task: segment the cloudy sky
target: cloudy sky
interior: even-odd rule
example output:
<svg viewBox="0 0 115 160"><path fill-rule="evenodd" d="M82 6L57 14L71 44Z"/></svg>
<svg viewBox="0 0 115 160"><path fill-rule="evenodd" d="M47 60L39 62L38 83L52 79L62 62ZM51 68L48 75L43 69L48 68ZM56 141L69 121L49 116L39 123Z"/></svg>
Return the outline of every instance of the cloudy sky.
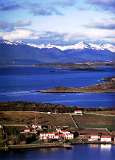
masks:
<svg viewBox="0 0 115 160"><path fill-rule="evenodd" d="M0 0L0 39L4 39L14 41L21 41L38 44L42 43L47 44L49 43L62 45L67 44L73 44L81 41L101 43L105 43L107 42L115 44L115 0Z"/></svg>

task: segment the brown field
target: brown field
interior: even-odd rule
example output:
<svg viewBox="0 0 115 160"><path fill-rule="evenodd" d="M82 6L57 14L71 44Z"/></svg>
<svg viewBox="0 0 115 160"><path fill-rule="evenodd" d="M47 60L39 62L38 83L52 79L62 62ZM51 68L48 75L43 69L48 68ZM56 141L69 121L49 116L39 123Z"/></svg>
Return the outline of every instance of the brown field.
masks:
<svg viewBox="0 0 115 160"><path fill-rule="evenodd" d="M76 121L81 128L107 128L112 130L114 129L115 131L115 116L108 116L106 112L106 115L101 115L89 114L85 114L82 116L78 116L74 115L76 116L73 115L74 120ZM104 111L103 112L104 114Z"/></svg>
<svg viewBox="0 0 115 160"><path fill-rule="evenodd" d="M115 110L110 110L112 111L107 110L109 111L105 110L103 111L93 111L95 112L91 111L88 111L88 113L103 114L106 115L115 115ZM86 111L86 113L87 113L87 112Z"/></svg>
<svg viewBox="0 0 115 160"><path fill-rule="evenodd" d="M34 123L35 123L35 119L38 124L44 125L48 125L54 128L58 126L68 126L71 128L76 128L75 124L74 124L70 115L70 114L59 113L53 114L44 113L24 111L25 112L19 111L0 111L0 124L26 124L30 125ZM111 113L111 111L98 111L95 113L102 113L106 115L102 115L88 114L88 111L87 114L83 114L83 116L77 115L72 115L73 118L76 124L81 128L107 128L111 130L115 130L115 117L114 115L111 115L113 116L107 115ZM114 113L115 115L115 110Z"/></svg>
<svg viewBox="0 0 115 160"><path fill-rule="evenodd" d="M58 126L64 126L75 127L75 125L74 125L72 120L69 114L49 114L45 113L33 112L23 111L25 112L19 111L0 111L0 123L9 124L30 124L28 125L35 123L35 119L36 117L36 122L39 124L44 125L48 125L53 127Z"/></svg>

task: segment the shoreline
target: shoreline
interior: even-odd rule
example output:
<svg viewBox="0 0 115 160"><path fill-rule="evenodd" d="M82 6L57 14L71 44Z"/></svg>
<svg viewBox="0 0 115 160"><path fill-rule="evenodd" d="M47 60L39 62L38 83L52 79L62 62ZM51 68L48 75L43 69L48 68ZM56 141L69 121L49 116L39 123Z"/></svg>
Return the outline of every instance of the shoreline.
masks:
<svg viewBox="0 0 115 160"><path fill-rule="evenodd" d="M44 143L42 144L22 144L12 145L8 145L4 147L0 147L0 151L6 151L15 150L30 149L36 149L34 148L40 149L42 149L45 148L43 149L47 148L45 149L52 148L60 148L71 149L72 147L72 145L71 144L59 143Z"/></svg>
<svg viewBox="0 0 115 160"><path fill-rule="evenodd" d="M52 93L50 94L55 93L53 94L58 93L67 93L65 94L74 93L98 93L96 94L103 93L115 93L115 90L111 91L113 90L108 91L110 90L104 91L103 90L97 91L49 91L45 90L41 90L36 92L45 93Z"/></svg>
<svg viewBox="0 0 115 160"><path fill-rule="evenodd" d="M109 143L103 142L104 143L100 142L75 142L71 143L67 144L69 143L60 143L54 144L56 143L51 143L35 144L25 144L13 145L9 145L4 147L0 147L0 152L3 151L10 151L21 150L25 150L40 149L44 149L59 148L71 149L76 145L92 145L90 144L94 145L92 144L97 145L110 145L114 146L115 144L115 143L111 143L113 142Z"/></svg>

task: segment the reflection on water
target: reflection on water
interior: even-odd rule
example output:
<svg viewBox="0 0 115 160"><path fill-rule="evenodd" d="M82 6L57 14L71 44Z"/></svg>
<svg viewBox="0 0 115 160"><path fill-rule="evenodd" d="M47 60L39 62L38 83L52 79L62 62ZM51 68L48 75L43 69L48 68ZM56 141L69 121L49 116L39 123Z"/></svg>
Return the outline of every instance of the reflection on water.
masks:
<svg viewBox="0 0 115 160"><path fill-rule="evenodd" d="M90 144L90 146L89 144L90 148L98 148L100 146L97 144Z"/></svg>
<svg viewBox="0 0 115 160"><path fill-rule="evenodd" d="M112 146L111 144L101 144L100 146L101 150L109 150L107 151L111 150Z"/></svg>
<svg viewBox="0 0 115 160"><path fill-rule="evenodd" d="M107 151L111 150L112 146L111 144L90 144L89 147L93 149L94 148L95 149L96 148L100 148L102 150L109 150Z"/></svg>

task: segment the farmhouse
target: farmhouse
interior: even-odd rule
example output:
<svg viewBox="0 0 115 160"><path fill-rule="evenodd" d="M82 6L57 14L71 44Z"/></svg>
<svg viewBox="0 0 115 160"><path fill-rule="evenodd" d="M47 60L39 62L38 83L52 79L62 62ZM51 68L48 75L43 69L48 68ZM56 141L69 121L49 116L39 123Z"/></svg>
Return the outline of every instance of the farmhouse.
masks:
<svg viewBox="0 0 115 160"><path fill-rule="evenodd" d="M67 131L62 131L64 130L57 129L56 132L42 133L40 133L40 137L39 135L40 140L47 140L49 139L52 140L50 139L54 140L58 140L63 138L65 140L70 140L74 138L74 135L71 133Z"/></svg>
<svg viewBox="0 0 115 160"><path fill-rule="evenodd" d="M57 140L59 139L59 138L58 134L57 136L55 132L51 132L47 133L40 133L39 138L41 140L46 140L50 139L55 140L53 139Z"/></svg>
<svg viewBox="0 0 115 160"><path fill-rule="evenodd" d="M74 114L79 115L81 115L82 117L83 113L82 110L76 110L75 109Z"/></svg>
<svg viewBox="0 0 115 160"><path fill-rule="evenodd" d="M111 136L109 135L102 135L100 139L101 142L107 143L112 141L111 138Z"/></svg>
<svg viewBox="0 0 115 160"><path fill-rule="evenodd" d="M92 134L91 136L90 134L88 141L91 142L99 141L100 137L98 134Z"/></svg>

